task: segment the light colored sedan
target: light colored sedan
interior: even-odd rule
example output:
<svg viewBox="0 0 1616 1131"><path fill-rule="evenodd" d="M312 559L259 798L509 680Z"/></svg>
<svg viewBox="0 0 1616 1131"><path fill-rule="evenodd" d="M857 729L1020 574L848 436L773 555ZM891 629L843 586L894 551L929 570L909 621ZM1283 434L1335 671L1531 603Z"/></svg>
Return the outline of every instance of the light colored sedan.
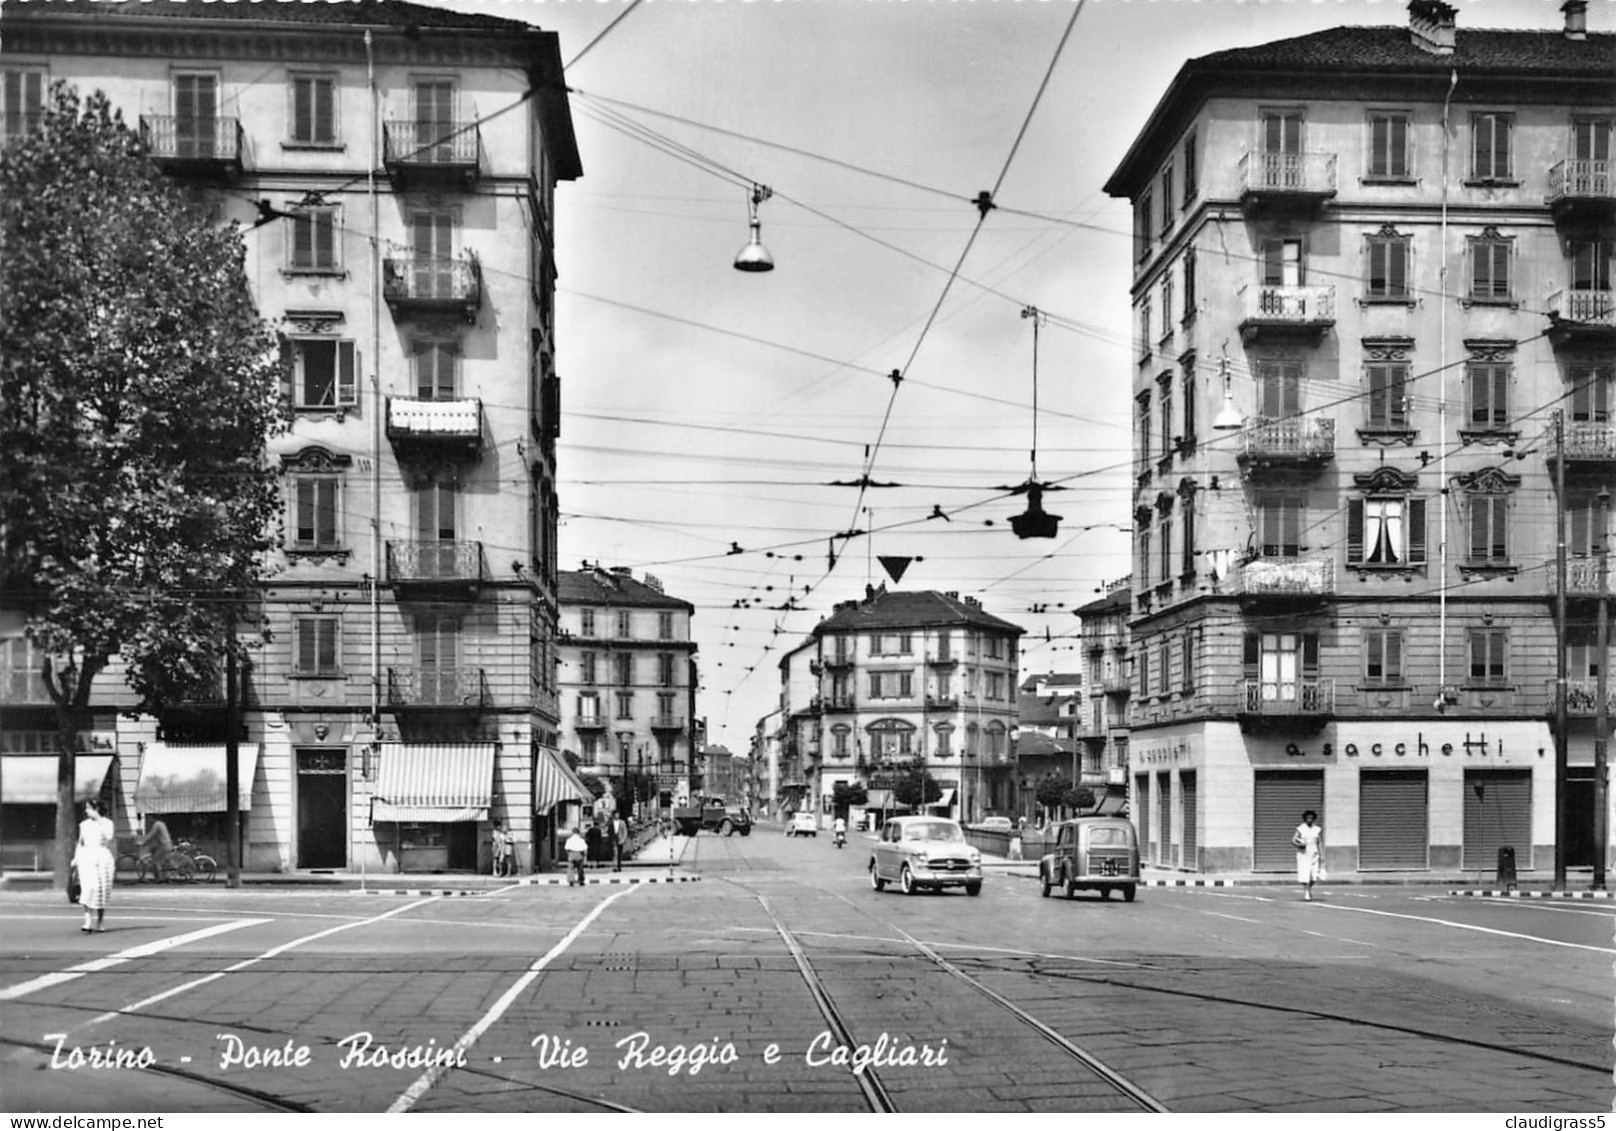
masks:
<svg viewBox="0 0 1616 1131"><path fill-rule="evenodd" d="M794 837L803 835L817 837L818 826L815 814L809 811L799 811L792 816L786 830L786 835Z"/></svg>
<svg viewBox="0 0 1616 1131"><path fill-rule="evenodd" d="M883 826L869 865L871 885L880 892L888 882L894 882L907 894L914 894L924 888L963 887L969 896L979 895L983 880L980 852L968 844L960 825L951 819L928 817L904 817L891 819Z"/></svg>

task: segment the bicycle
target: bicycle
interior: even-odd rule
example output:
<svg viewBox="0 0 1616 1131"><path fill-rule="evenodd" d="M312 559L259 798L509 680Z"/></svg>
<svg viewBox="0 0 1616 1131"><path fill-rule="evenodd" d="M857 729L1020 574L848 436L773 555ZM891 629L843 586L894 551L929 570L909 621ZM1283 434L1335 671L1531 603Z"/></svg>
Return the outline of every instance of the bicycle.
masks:
<svg viewBox="0 0 1616 1131"><path fill-rule="evenodd" d="M171 858L176 855L184 857L195 873L209 883L215 881L217 869L217 862L212 856L198 851L193 843L188 840L181 840L176 843Z"/></svg>

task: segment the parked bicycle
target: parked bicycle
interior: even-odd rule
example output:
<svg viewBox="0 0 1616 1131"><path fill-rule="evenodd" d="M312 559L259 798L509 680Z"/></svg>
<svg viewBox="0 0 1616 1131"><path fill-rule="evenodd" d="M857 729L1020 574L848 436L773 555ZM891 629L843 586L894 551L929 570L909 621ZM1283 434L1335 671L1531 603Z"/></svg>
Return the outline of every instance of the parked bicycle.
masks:
<svg viewBox="0 0 1616 1131"><path fill-rule="evenodd" d="M188 884L199 878L212 883L216 877L217 863L213 857L198 850L190 840L180 840L167 852L160 868L154 855L148 852L140 852L132 847L125 847L117 860L117 870L133 872L138 883L171 881Z"/></svg>

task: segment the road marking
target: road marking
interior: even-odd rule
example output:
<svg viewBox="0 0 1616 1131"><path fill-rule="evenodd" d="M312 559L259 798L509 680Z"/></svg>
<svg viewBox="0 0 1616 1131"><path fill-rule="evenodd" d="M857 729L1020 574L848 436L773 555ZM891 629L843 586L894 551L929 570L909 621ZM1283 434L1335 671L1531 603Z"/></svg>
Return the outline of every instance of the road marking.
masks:
<svg viewBox="0 0 1616 1131"><path fill-rule="evenodd" d="M180 935L141 944L105 957L89 960L64 970L44 975L0 990L0 1001L14 1000L46 988L71 981L90 973L107 969L138 958L148 957L168 949L241 928L271 922L266 919L243 919L225 922Z"/></svg>
<svg viewBox="0 0 1616 1131"><path fill-rule="evenodd" d="M510 1007L554 959L558 957L616 900L636 890L636 885L630 885L612 893L592 910L546 953L533 963L530 967L447 1051L463 1055ZM449 1069L441 1064L434 1064L412 1083L388 1108L389 1114L409 1111L414 1105ZM445 1059L460 1059L454 1055Z"/></svg>
<svg viewBox="0 0 1616 1131"><path fill-rule="evenodd" d="M1572 908L1555 906L1541 902L1529 903L1506 897L1488 897L1477 901L1490 904L1501 905L1538 912L1543 911L1559 913L1600 917L1609 920L1616 916L1616 910Z"/></svg>
<svg viewBox="0 0 1616 1131"><path fill-rule="evenodd" d="M252 966L310 942L356 927L366 926L434 901L435 897L407 904L367 919L341 924L279 945L255 957L243 960L212 974L206 975L126 1006L97 1016L74 1029L84 1028L137 1011ZM275 920L258 920L263 924Z"/></svg>
<svg viewBox="0 0 1616 1131"><path fill-rule="evenodd" d="M1343 911L1420 921L1466 930L1567 948L1594 951L1599 953L1616 954L1616 948L1602 947L1568 942L1426 916L1412 915L1367 908L1346 906L1321 902L1315 902L1314 906L1329 910Z"/></svg>
<svg viewBox="0 0 1616 1131"><path fill-rule="evenodd" d="M1209 916L1222 918L1249 923L1258 923L1259 921L1254 919L1217 912L1207 911L1202 911L1201 913Z"/></svg>

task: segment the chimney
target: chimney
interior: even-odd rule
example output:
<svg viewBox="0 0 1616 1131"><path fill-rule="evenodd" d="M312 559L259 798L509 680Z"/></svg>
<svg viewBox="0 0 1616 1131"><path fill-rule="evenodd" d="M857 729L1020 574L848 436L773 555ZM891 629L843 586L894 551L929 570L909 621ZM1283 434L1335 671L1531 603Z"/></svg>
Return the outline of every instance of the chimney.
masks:
<svg viewBox="0 0 1616 1131"><path fill-rule="evenodd" d="M1587 0L1566 0L1561 9L1565 16L1565 35L1568 40L1583 41L1587 39Z"/></svg>
<svg viewBox="0 0 1616 1131"><path fill-rule="evenodd" d="M1439 0L1411 0L1409 7L1411 42L1418 48L1429 53L1441 55L1450 55L1454 52L1455 38L1456 8Z"/></svg>
<svg viewBox="0 0 1616 1131"><path fill-rule="evenodd" d="M627 566L615 566L610 569L611 573L619 576L632 577L632 568Z"/></svg>

